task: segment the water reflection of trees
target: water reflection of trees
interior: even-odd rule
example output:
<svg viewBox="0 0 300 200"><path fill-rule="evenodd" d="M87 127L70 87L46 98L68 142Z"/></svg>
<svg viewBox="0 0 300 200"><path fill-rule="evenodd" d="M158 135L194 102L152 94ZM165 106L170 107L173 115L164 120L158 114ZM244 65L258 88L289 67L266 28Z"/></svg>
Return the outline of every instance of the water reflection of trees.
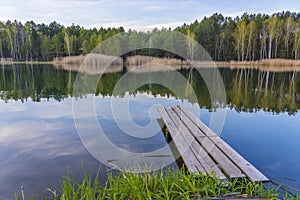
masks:
<svg viewBox="0 0 300 200"><path fill-rule="evenodd" d="M277 72L263 71L252 69L241 69L231 70L226 68L220 69L226 89L227 101L227 106L234 108L238 111L255 112L262 109L269 112L277 113L286 111L290 114L296 113L300 106L300 79L297 72ZM56 69L50 65L45 65L41 66L35 65L15 65L11 66L2 66L0 73L0 98L5 101L12 100L18 100L25 101L29 98L37 102L43 99L48 99L52 98L59 101L67 97L72 96L72 91L73 83L76 77L76 72L65 70ZM192 86L198 98L198 102L191 103L198 103L201 107L205 107L211 109L211 102L208 90L201 75L194 70L184 70L178 71L188 80L191 85L187 84L185 93L188 95L192 91L190 85ZM115 85L122 76L124 72L104 73L98 83L95 93L96 95L111 96ZM175 96L170 90L157 84L146 84L133 93L142 92L147 92L153 95L168 96ZM135 76L140 76L137 72Z"/></svg>
<svg viewBox="0 0 300 200"><path fill-rule="evenodd" d="M297 72L281 72L281 73L265 71L259 71L252 69L239 69L228 73L228 70L224 72L223 76L225 79L228 102L239 111L247 111L251 112L256 111L261 109L272 112L276 113L284 111L288 111L290 114L296 112L300 105L299 102L299 98L300 92L298 87L300 79L297 76Z"/></svg>
<svg viewBox="0 0 300 200"><path fill-rule="evenodd" d="M75 74L71 72L58 70L49 65L37 66L39 65L15 65L11 66L3 66L0 75L0 83L1 99L7 101L11 99L25 101L30 98L34 101L38 102L43 98L48 99L53 98L59 101L71 94L73 82L75 77Z"/></svg>

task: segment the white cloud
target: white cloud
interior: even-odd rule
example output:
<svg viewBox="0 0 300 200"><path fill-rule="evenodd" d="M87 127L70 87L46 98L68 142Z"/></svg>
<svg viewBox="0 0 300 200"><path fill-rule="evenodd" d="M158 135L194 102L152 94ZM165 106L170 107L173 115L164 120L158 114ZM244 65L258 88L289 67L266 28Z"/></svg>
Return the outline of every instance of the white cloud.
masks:
<svg viewBox="0 0 300 200"><path fill-rule="evenodd" d="M177 21L175 22L171 22L161 23L149 25L145 27L145 29L149 29L160 28L158 29L163 28L172 28L172 29L182 25L186 22L182 21Z"/></svg>
<svg viewBox="0 0 300 200"><path fill-rule="evenodd" d="M123 26L126 30L130 29L147 30L157 27L175 27L184 23L188 24L197 19L200 21L204 16L209 16L216 12L221 13L225 16L229 16L234 17L245 12L252 13L256 13L261 12L269 14L285 10L297 11L298 1L277 0L276 2L268 0L263 4L257 0L251 2L243 0L239 2L231 1L221 1L217 0L205 1L186 1L176 0L172 1L162 0L145 1L147 0L125 0L121 1L113 0L32 0L23 1L11 0L6 0L0 2L0 20L4 21L17 19L23 22L28 20L32 20L38 23L49 23L54 20L65 25L70 25L73 23L90 28L95 27L116 27Z"/></svg>

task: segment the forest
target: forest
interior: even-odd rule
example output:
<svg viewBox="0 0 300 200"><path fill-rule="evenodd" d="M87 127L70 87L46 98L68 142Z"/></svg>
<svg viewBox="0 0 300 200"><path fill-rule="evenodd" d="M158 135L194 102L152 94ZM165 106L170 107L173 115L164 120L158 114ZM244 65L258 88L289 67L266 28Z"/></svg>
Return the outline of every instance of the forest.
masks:
<svg viewBox="0 0 300 200"><path fill-rule="evenodd" d="M241 16L233 17L225 17L221 14L216 13L209 17L206 17L200 21L196 20L189 25L185 24L172 30L169 28L155 29L150 32L139 32L130 29L126 32L133 40L137 34L142 34L146 41L152 33L161 34L165 32L179 31L192 38L201 44L215 61L228 61L232 60L243 61L251 61L276 58L293 59L300 59L300 13L292 13L288 11L270 15L264 14L251 14L245 13ZM9 60L16 61L51 61L55 58L69 56L84 55L88 53L103 41L112 36L119 33L125 32L123 27L114 28L86 29L83 27L73 24L67 27L54 21L47 25L43 23L39 25L32 21L29 21L24 24L16 20L14 21L0 22L0 55L1 61ZM152 55L160 57L175 57L169 53L156 50L151 50ZM150 51L140 50L129 55L135 54L144 55ZM135 45L129 40L124 41L126 46ZM167 38L164 42L172 41L172 38ZM172 34L168 34L168 37L172 37Z"/></svg>

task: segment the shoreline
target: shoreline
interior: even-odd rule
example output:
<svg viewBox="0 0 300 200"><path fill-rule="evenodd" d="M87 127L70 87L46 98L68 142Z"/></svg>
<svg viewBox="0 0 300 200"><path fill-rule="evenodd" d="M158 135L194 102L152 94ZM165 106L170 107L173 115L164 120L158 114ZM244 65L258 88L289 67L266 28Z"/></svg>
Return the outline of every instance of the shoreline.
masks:
<svg viewBox="0 0 300 200"><path fill-rule="evenodd" d="M276 72L293 71L300 71L300 60L286 59L263 59L265 60L251 61L209 61L193 62L198 67L213 67L235 69L255 69L272 71ZM38 64L45 65L49 64L64 68L72 69L76 70L76 65L81 65L86 59L98 60L97 56L91 55L93 56L87 55L89 56L78 55L80 56L63 57L59 59L55 59L52 61L0 61L0 65L12 65L17 64L36 65ZM164 65L171 66L175 69L188 68L192 65L188 62L173 58L163 58L144 56L131 56L126 59L126 63L125 65L129 70L137 66L148 64L159 64ZM123 66L122 58L116 57L111 57L105 56L110 60L112 60L114 65Z"/></svg>

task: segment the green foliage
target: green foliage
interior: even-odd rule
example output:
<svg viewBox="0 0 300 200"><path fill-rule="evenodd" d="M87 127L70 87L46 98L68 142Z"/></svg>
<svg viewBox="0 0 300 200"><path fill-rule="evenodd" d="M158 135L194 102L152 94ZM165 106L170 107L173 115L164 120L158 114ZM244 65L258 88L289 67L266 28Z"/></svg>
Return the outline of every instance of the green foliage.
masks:
<svg viewBox="0 0 300 200"><path fill-rule="evenodd" d="M169 170L144 173L120 172L116 174L108 173L107 181L104 184L100 185L98 181L98 175L93 179L85 174L85 176L81 182L77 182L76 180L71 178L69 173L61 183L61 189L58 191L47 189L51 194L53 199L58 200L66 200L70 199L74 200L81 199L95 199L99 200L106 199L111 199L115 200L124 199L135 199L139 200L150 199L164 200L167 199L187 199L204 198L219 197L231 195L239 197L240 196L252 196L265 197L270 199L274 198L276 194L276 190L264 189L262 183L252 183L246 179L238 179L219 181L213 174L209 175L205 175L201 174L197 175L186 172L184 169L178 170Z"/></svg>
<svg viewBox="0 0 300 200"><path fill-rule="evenodd" d="M8 21L5 23L0 22L0 58L10 58L15 61L34 61L32 60L47 61L51 60L55 57L58 57L74 55L87 54L101 42L103 38L107 38L111 36L124 31L123 27L117 28L107 28L109 29L100 28L99 30L95 29L84 29L83 27L72 25L68 27L61 25L54 21L48 25L42 24L35 24L33 21L27 22L23 25L19 22L15 20L14 22Z"/></svg>
<svg viewBox="0 0 300 200"><path fill-rule="evenodd" d="M269 58L289 58L300 59L300 14L288 12L276 13L270 16L263 14L249 14L245 13L240 17L233 18L229 17L225 17L220 14L216 13L209 17L205 17L202 21L198 22L197 20L189 25L185 24L175 29L200 43L206 50L214 60L259 60ZM87 29L73 24L69 27L65 27L54 21L48 25L42 24L35 24L33 21L27 22L23 25L19 22L15 20L14 22L8 21L5 23L0 22L0 58L10 58L16 61L26 61L33 60L46 61L51 60L55 57L70 56L90 53L98 44L114 35L124 32L124 27L114 28ZM132 30L128 30L128 38L124 38L122 42L111 41L109 52L114 51L118 52L123 48L127 48L134 51L126 55L148 55L150 52L152 56L164 57L175 57L169 53L157 50L135 50L139 45L150 39L150 33L153 39L160 38L156 45L170 49L182 49L182 44L177 44L171 29L164 29L158 30L156 28L150 32L145 33ZM193 54L193 47L190 43L186 50L190 55Z"/></svg>
<svg viewBox="0 0 300 200"><path fill-rule="evenodd" d="M221 14L216 13L208 18L205 17L201 22L196 21L189 25L184 24L184 25L175 29L185 34L194 33L196 39L208 52L214 60L259 60L269 58L293 58L298 59L300 52L299 27L298 29L300 15L296 13L292 13L288 11L286 12L276 13L271 16L263 14L249 14L245 13L240 17L233 18L229 17L224 18Z"/></svg>

